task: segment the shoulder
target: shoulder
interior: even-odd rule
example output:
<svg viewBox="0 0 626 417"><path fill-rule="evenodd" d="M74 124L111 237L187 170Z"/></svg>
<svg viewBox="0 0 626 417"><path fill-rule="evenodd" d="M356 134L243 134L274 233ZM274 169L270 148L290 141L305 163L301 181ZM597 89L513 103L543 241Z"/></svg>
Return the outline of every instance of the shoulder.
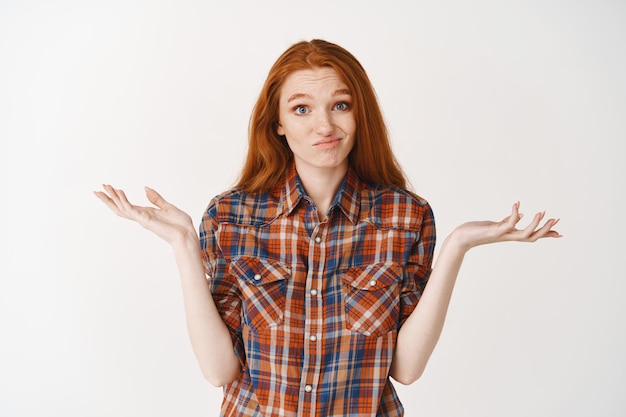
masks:
<svg viewBox="0 0 626 417"><path fill-rule="evenodd" d="M411 191L399 188L372 184L365 184L361 192L361 217L362 219L376 224L384 228L415 228L419 229L427 222L429 223L434 221L434 217L432 209L430 205L426 199Z"/></svg>
<svg viewBox="0 0 626 417"><path fill-rule="evenodd" d="M248 193L236 188L224 192L214 197L209 204L205 212L205 216L219 223L227 223L257 225L265 224L276 218L280 202L280 196L272 192Z"/></svg>

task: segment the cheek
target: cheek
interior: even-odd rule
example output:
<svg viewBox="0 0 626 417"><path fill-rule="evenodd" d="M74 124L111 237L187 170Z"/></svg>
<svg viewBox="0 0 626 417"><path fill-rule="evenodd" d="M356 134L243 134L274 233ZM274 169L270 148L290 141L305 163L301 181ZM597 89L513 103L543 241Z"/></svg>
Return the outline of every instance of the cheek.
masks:
<svg viewBox="0 0 626 417"><path fill-rule="evenodd" d="M346 129L350 134L353 137L353 139L356 134L356 123L354 119L352 118L349 123L346 124Z"/></svg>
<svg viewBox="0 0 626 417"><path fill-rule="evenodd" d="M299 145L292 140L290 135L286 135L284 140L287 142L287 146L289 146L289 150L290 148L293 153L294 146L296 147Z"/></svg>
<svg viewBox="0 0 626 417"><path fill-rule="evenodd" d="M353 112L348 113L344 116L346 116L343 123L344 123L345 129L353 133L355 132L357 123L356 120L355 116Z"/></svg>

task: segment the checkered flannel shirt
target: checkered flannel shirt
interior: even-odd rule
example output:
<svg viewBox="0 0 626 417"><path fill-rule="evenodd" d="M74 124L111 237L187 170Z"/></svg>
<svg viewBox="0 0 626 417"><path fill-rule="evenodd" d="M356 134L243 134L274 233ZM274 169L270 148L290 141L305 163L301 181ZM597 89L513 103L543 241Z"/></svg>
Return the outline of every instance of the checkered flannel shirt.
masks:
<svg viewBox="0 0 626 417"><path fill-rule="evenodd" d="M229 328L242 370L237 380L225 386L221 415L230 417L291 416L306 417L403 416L403 408L388 376L399 328L416 306L430 274L435 241L435 228L432 210L424 199L408 191L364 183L350 169L328 212L327 220L318 221L315 205L305 192L294 167L281 185L268 193L248 194L236 189L220 195L212 200L205 213L200 229L202 254L212 294L222 318Z"/></svg>

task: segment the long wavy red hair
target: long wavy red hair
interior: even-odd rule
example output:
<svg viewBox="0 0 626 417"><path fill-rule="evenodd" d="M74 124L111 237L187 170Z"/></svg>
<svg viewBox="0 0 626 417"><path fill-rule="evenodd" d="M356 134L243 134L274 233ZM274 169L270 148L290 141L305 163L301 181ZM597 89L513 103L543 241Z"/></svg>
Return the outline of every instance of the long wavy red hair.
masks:
<svg viewBox="0 0 626 417"><path fill-rule="evenodd" d="M406 188L407 181L391 149L388 133L375 92L365 71L359 62L350 52L335 44L323 40L316 39L295 43L281 55L271 68L252 113L249 126L249 146L246 159L239 179L236 186L247 192L268 191L278 184L292 165L293 155L286 141L277 132L280 91L285 80L292 72L320 67L329 67L334 69L344 80L352 94L356 125L355 144L349 156L349 162L361 180L387 186Z"/></svg>

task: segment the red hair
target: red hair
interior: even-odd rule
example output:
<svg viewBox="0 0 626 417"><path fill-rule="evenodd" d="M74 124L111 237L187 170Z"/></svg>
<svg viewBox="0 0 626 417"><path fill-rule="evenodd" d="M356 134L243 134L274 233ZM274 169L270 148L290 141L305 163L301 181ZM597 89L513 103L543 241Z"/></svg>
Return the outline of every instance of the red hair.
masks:
<svg viewBox="0 0 626 417"><path fill-rule="evenodd" d="M355 143L349 157L349 163L361 180L387 186L406 188L407 181L391 149L388 133L375 92L365 71L356 58L344 48L326 41L316 39L295 43L281 55L271 68L252 113L249 126L249 147L245 163L236 187L248 192L268 191L279 183L293 163L293 155L287 143L277 132L280 91L285 80L289 75L297 71L329 66L340 75L351 91L356 124Z"/></svg>

